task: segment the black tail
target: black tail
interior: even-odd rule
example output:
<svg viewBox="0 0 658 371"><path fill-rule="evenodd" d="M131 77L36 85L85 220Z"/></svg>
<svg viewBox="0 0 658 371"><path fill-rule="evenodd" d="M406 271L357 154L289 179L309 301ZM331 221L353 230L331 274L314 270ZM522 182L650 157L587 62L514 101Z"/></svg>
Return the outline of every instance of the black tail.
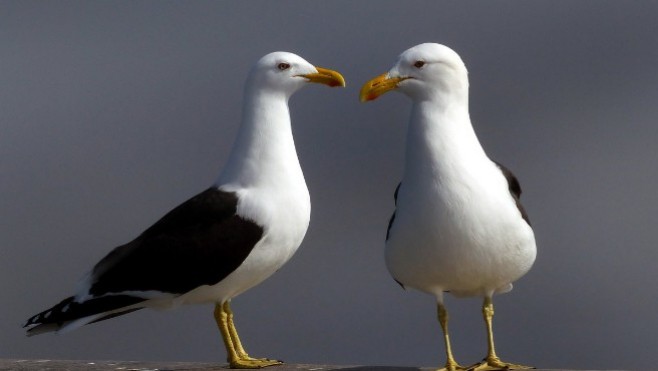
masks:
<svg viewBox="0 0 658 371"><path fill-rule="evenodd" d="M28 327L27 332L28 336L40 334L45 332L58 331L74 321L85 318L98 315L98 317L90 319L89 323L97 322L141 309L143 308L133 306L145 299L126 295L118 295L114 296L105 296L97 298L92 298L83 302L78 302L74 301L74 297L67 298L51 308L29 318L23 327ZM83 322L81 325L88 324Z"/></svg>

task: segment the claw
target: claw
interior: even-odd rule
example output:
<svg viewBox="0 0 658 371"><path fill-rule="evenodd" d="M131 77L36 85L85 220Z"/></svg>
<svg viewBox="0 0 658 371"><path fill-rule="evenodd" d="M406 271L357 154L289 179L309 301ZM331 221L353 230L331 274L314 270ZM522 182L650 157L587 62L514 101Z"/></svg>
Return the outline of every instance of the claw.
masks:
<svg viewBox="0 0 658 371"><path fill-rule="evenodd" d="M446 364L446 366L445 367L438 370L436 371L467 371L469 367L465 367L458 364Z"/></svg>
<svg viewBox="0 0 658 371"><path fill-rule="evenodd" d="M535 367L516 364L504 362L496 357L491 359L485 358L483 361L468 368L467 371L504 371L513 370L534 369Z"/></svg>
<svg viewBox="0 0 658 371"><path fill-rule="evenodd" d="M230 368L237 369L258 369L273 366L280 365L284 363L276 360L262 359L251 359L238 359L230 362Z"/></svg>

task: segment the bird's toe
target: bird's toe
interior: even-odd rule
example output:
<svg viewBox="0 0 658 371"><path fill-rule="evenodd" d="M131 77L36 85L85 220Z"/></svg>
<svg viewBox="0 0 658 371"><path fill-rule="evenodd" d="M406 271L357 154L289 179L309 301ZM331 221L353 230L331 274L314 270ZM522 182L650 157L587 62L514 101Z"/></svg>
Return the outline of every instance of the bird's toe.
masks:
<svg viewBox="0 0 658 371"><path fill-rule="evenodd" d="M237 369L258 369L273 366L280 365L284 363L281 361L264 358L259 359L250 357L247 359L241 359L235 360L230 362L230 368Z"/></svg>

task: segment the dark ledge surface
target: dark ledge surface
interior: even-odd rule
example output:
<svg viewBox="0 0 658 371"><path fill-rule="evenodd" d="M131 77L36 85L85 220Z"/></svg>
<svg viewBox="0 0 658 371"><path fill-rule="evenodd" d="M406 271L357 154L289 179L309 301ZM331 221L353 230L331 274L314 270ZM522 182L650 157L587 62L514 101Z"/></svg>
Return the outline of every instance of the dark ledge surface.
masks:
<svg viewBox="0 0 658 371"><path fill-rule="evenodd" d="M177 362L151 362L129 361L99 361L77 360L52 360L12 359L0 359L0 370L7 370L26 371L30 370L49 371L77 371L81 370L94 371L176 371L187 370L196 371L229 370L228 365L219 363ZM270 367L266 370L275 371L328 371L332 370L353 371L430 371L436 369L431 367L376 366L297 364L282 364L284 365ZM538 369L535 371L564 371L566 370Z"/></svg>

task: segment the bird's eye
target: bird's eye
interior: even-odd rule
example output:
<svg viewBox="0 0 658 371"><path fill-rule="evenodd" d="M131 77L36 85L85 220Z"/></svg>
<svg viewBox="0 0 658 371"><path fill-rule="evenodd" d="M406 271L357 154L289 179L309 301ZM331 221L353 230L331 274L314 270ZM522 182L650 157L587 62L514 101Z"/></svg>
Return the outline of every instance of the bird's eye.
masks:
<svg viewBox="0 0 658 371"><path fill-rule="evenodd" d="M418 68L422 68L425 64L425 62L423 61L417 61L414 63L414 67Z"/></svg>
<svg viewBox="0 0 658 371"><path fill-rule="evenodd" d="M289 69L291 67L289 63L281 62L283 63L279 63L277 66L278 69L283 71Z"/></svg>

